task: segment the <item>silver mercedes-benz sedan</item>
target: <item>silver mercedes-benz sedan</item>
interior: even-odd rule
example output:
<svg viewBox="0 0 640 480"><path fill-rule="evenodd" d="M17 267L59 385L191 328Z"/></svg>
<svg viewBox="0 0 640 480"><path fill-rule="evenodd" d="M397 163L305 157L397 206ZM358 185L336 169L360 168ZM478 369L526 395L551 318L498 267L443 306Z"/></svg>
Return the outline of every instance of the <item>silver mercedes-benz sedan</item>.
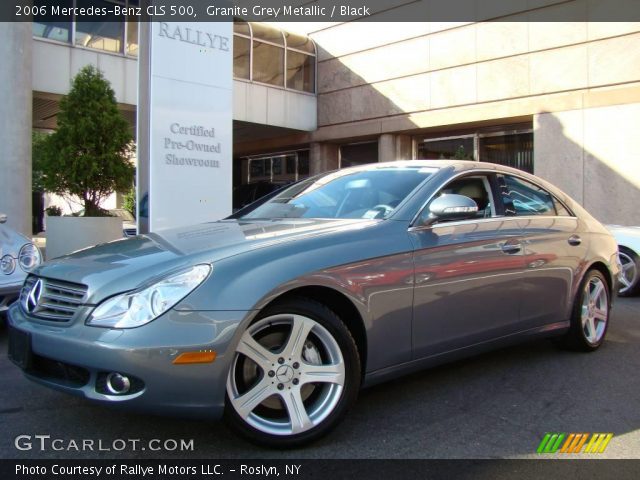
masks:
<svg viewBox="0 0 640 480"><path fill-rule="evenodd" d="M0 212L0 324L4 321L4 313L8 310L8 306L17 299L26 276L37 266L41 263L42 256L38 248L33 244L31 240L6 225L7 215Z"/></svg>
<svg viewBox="0 0 640 480"><path fill-rule="evenodd" d="M415 370L535 337L557 337L564 346L586 351L597 350L605 337L620 268L614 237L579 205L549 183L526 173L492 164L444 160L382 163L341 170L307 179L275 192L222 221L162 231L104 244L44 263L26 279L19 301L9 311L9 355L31 381L107 404L153 412L216 418L224 415L235 429L253 441L272 446L296 446L317 438L336 426L356 400L359 389Z"/></svg>

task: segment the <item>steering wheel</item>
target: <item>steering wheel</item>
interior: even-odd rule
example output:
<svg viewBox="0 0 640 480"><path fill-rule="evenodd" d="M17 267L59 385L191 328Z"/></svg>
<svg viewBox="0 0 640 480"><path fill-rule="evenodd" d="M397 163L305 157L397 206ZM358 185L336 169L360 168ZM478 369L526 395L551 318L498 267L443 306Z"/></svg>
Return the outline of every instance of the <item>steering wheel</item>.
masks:
<svg viewBox="0 0 640 480"><path fill-rule="evenodd" d="M383 218L395 209L389 205L383 204L378 204L368 210L363 214L362 218L375 219Z"/></svg>

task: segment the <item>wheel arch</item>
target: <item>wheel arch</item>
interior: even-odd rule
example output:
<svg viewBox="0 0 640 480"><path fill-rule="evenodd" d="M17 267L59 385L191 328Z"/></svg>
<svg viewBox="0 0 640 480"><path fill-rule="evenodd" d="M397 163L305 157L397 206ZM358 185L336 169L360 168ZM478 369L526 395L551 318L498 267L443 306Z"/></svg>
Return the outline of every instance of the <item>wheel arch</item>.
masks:
<svg viewBox="0 0 640 480"><path fill-rule="evenodd" d="M279 294L279 295L260 307L260 310L281 302L291 298L302 297L321 303L338 315L348 328L356 344L360 358L361 368L361 374L363 379L366 371L367 355L368 351L366 330L364 320L360 312L351 299L341 292L330 287L318 285L308 285L306 286L300 286Z"/></svg>
<svg viewBox="0 0 640 480"><path fill-rule="evenodd" d="M614 289L615 282L612 273L609 269L604 262L597 260L589 265L585 270L583 277L591 270L596 270L600 272L604 276L608 286L610 294L610 305L612 302L613 297L615 297L616 293Z"/></svg>

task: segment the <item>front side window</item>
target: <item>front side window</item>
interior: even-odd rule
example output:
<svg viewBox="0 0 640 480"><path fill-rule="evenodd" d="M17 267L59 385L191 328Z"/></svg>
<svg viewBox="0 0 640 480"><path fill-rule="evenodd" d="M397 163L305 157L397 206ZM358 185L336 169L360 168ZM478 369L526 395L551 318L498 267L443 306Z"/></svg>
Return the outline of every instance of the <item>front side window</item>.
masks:
<svg viewBox="0 0 640 480"><path fill-rule="evenodd" d="M485 175L474 175L472 176L467 176L454 180L446 185L435 195L431 201L443 195L453 194L462 195L472 199L478 207L477 213L469 218L489 218L496 215L495 204L493 197L489 178ZM421 214L419 223L424 224L428 222L430 215L429 204Z"/></svg>
<svg viewBox="0 0 640 480"><path fill-rule="evenodd" d="M555 216L556 214L553 198L550 193L534 184L520 178L508 175L503 176L503 200L505 204L505 212L507 215L528 216L534 215L551 216Z"/></svg>
<svg viewBox="0 0 640 480"><path fill-rule="evenodd" d="M415 167L392 167L368 168L339 171L302 181L284 190L273 198L244 215L240 219L307 218L352 218L373 219L388 217L405 198L437 170L433 168Z"/></svg>

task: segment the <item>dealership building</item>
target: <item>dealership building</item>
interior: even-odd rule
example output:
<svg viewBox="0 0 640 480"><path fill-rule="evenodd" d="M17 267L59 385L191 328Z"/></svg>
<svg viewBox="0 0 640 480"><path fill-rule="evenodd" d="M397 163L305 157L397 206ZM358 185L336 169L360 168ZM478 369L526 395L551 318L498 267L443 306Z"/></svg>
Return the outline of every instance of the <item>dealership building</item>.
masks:
<svg viewBox="0 0 640 480"><path fill-rule="evenodd" d="M589 22L588 0L533 2L510 2L515 12L496 12L492 22L430 22L262 23L237 21L234 25L233 60L233 186L260 181L283 182L342 167L392 160L460 158L499 163L531 172L553 182L605 223L640 225L640 155L637 143L640 136L640 22ZM123 114L135 129L138 79L138 22L36 22L3 24L0 28L0 48L4 66L0 71L0 125L4 154L0 159L0 205L17 229L31 231L31 130L55 130L60 98L68 91L72 77L86 64L96 65L111 83ZM574 9L585 14L585 21L544 22L549 9Z"/></svg>

